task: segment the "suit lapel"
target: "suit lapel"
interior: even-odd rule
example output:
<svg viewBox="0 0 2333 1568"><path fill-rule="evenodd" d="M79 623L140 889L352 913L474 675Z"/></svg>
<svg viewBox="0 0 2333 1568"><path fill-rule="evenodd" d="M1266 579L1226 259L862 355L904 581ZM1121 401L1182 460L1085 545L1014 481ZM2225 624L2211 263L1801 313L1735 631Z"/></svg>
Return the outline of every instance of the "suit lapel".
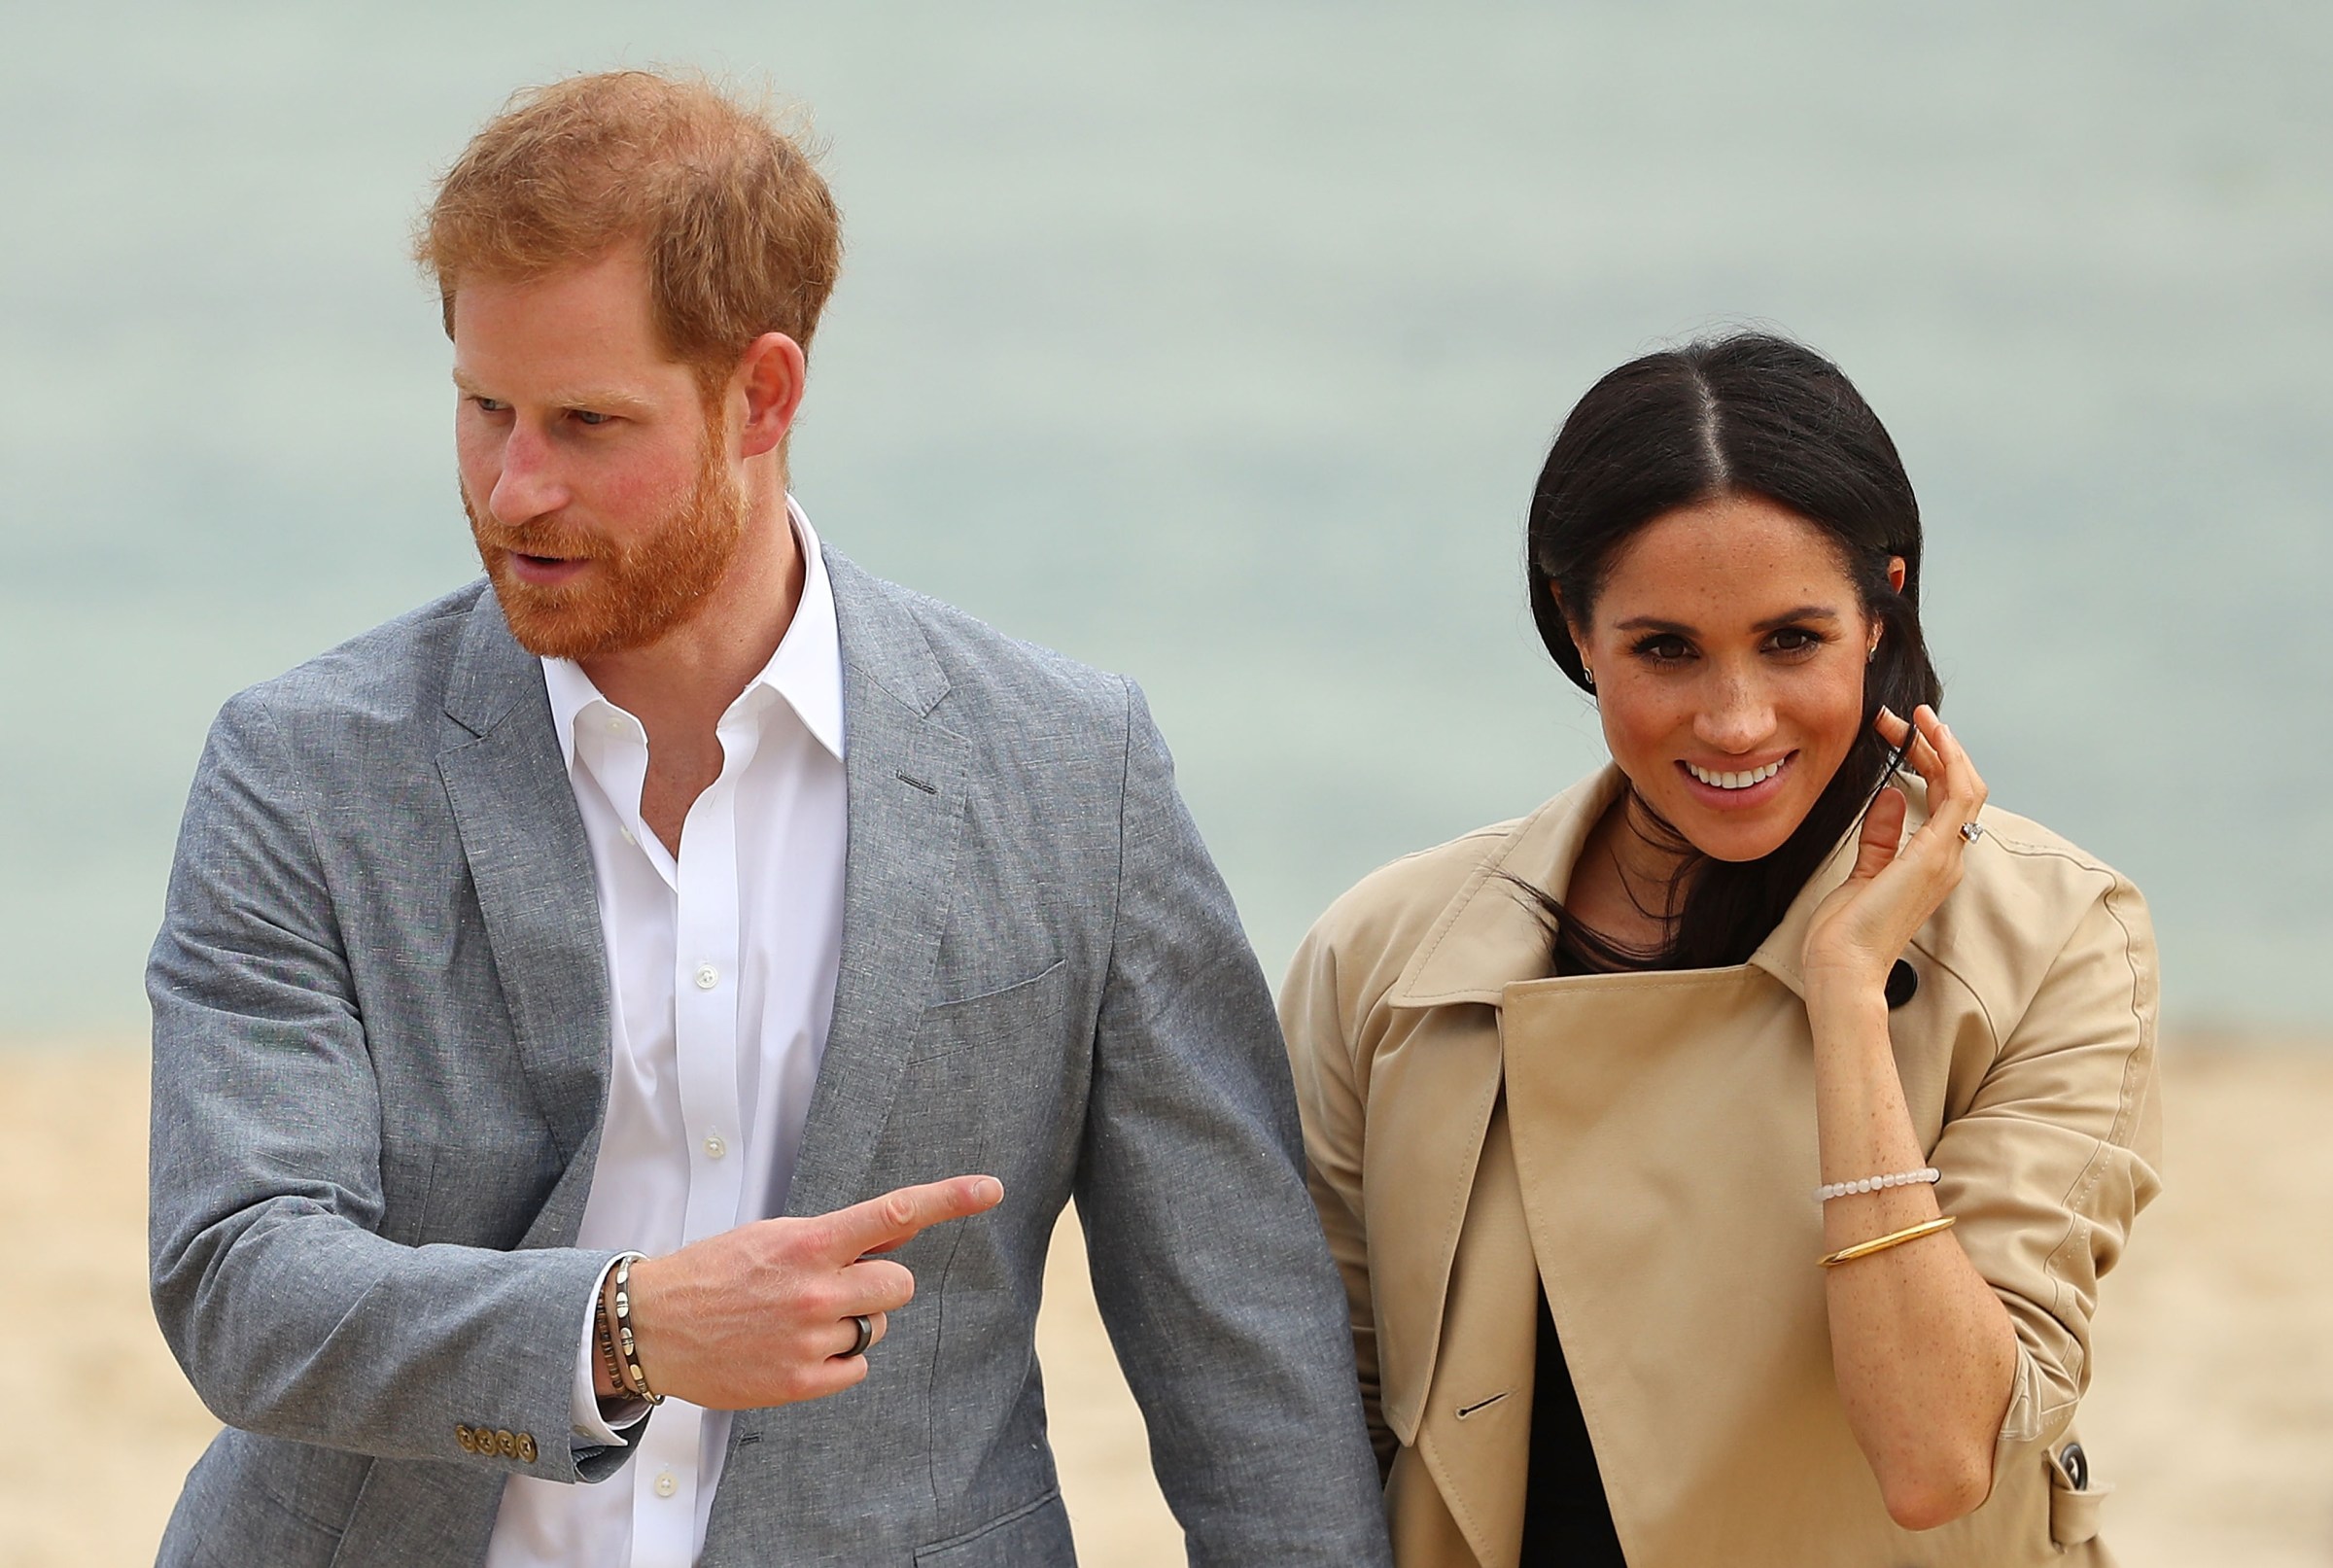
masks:
<svg viewBox="0 0 2333 1568"><path fill-rule="evenodd" d="M967 806L969 744L932 716L949 684L922 630L886 587L829 549L826 553L843 655L848 828L842 939L834 1008L787 1204L790 1215L822 1213L871 1195L861 1189L906 1062L914 1028L927 999L953 889L952 872Z"/></svg>
<svg viewBox="0 0 2333 1568"><path fill-rule="evenodd" d="M498 603L489 591L473 606L447 689L444 711L461 728L437 759L478 902L524 1072L567 1169L528 1237L530 1244L556 1244L572 1238L588 1187L595 1129L604 1107L609 1040L608 978L590 851L556 736L540 666L510 636Z"/></svg>

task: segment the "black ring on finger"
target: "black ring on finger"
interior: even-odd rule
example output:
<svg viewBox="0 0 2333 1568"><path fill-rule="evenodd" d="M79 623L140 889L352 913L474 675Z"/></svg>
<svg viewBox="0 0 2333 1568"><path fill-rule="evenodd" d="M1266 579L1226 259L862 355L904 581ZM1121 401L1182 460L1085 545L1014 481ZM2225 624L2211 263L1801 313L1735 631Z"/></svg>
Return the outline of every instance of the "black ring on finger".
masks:
<svg viewBox="0 0 2333 1568"><path fill-rule="evenodd" d="M851 1320L856 1329L854 1342L845 1351L841 1353L841 1360L861 1357L873 1342L875 1330L873 1317L856 1313Z"/></svg>

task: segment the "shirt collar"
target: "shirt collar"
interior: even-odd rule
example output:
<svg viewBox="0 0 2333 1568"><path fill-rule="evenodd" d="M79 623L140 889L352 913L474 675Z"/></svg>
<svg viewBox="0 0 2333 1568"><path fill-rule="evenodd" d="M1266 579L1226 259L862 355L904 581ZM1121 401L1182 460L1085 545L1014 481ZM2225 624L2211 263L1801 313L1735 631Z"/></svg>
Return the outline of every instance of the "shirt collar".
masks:
<svg viewBox="0 0 2333 1568"><path fill-rule="evenodd" d="M793 616L777 649L731 708L734 714L762 688L789 705L815 740L839 760L846 751L841 653L832 584L818 538L803 508L790 493L786 497L786 514L805 564L803 589ZM540 660L556 731L569 771L575 769L577 719L596 703L612 707L575 661L545 657Z"/></svg>

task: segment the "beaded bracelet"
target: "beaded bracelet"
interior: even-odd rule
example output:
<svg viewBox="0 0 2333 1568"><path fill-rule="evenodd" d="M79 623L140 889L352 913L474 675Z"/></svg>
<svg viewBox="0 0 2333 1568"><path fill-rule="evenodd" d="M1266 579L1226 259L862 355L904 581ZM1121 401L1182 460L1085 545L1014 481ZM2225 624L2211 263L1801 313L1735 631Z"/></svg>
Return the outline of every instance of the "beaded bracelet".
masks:
<svg viewBox="0 0 2333 1568"><path fill-rule="evenodd" d="M1940 1171L1935 1167L1928 1167L1915 1170L1891 1173L1853 1181L1828 1184L1818 1188L1814 1197L1819 1203L1849 1195L1868 1193L1896 1187L1921 1183L1933 1184L1940 1180Z"/></svg>
<svg viewBox="0 0 2333 1568"><path fill-rule="evenodd" d="M662 1403L665 1396L656 1392L650 1387L637 1354L636 1342L630 1324L629 1276L633 1263L644 1260L644 1255L636 1252L621 1255L614 1266L613 1317L614 1337L622 1361L622 1382L632 1395L652 1407Z"/></svg>
<svg viewBox="0 0 2333 1568"><path fill-rule="evenodd" d="M623 1362L616 1348L611 1323L612 1314L609 1300L613 1283L613 1268L611 1264L605 1276L594 1306L593 1332L602 1364L618 1396L627 1396L629 1391L624 1375Z"/></svg>

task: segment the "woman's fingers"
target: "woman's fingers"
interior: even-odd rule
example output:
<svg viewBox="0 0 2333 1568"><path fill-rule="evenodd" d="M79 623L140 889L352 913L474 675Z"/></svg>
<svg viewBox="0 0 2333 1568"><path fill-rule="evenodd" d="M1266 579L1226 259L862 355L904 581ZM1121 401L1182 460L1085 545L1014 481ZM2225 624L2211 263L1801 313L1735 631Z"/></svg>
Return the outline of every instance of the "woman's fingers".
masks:
<svg viewBox="0 0 2333 1568"><path fill-rule="evenodd" d="M1923 743L1935 761L1934 771L1922 770L1929 788L1929 821L1957 836L1962 825L1973 818L1985 799L1985 786L1965 749L1934 711L1924 704L1913 715Z"/></svg>
<svg viewBox="0 0 2333 1568"><path fill-rule="evenodd" d="M1917 859L1952 883L1958 880L1961 858L1967 845L1961 828L1974 819L1986 796L1985 786L1964 748L1933 708L1924 704L1915 709L1909 721L1884 709L1875 724L1883 738L1901 748L1926 784L1926 821L1905 845L1899 858Z"/></svg>
<svg viewBox="0 0 2333 1568"><path fill-rule="evenodd" d="M1874 724L1885 741L1903 751L1903 757L1933 789L1945 766L1934 744L1917 723L1905 719L1883 707ZM1925 715L1933 719L1933 710L1923 705L1914 711L1914 721Z"/></svg>

